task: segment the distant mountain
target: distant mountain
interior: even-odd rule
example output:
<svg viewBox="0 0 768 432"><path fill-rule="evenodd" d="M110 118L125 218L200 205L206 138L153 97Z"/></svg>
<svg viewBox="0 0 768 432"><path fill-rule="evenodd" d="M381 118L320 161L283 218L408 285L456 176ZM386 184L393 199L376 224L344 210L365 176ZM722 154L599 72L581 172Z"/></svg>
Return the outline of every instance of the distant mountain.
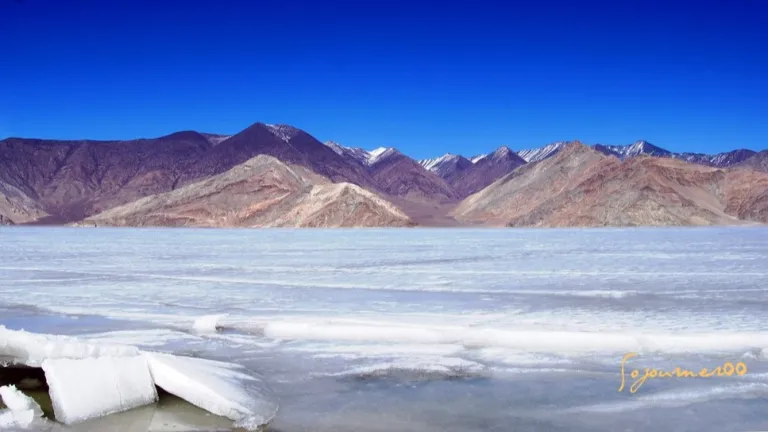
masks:
<svg viewBox="0 0 768 432"><path fill-rule="evenodd" d="M642 155L646 155L660 157L672 157L672 153L666 150L656 146L644 140L640 140L630 145L619 146L611 145L605 145L597 144L593 146L594 149L608 155L616 156L623 160L628 158L635 157Z"/></svg>
<svg viewBox="0 0 768 432"><path fill-rule="evenodd" d="M575 141L564 147L554 156L533 164L526 165L461 202L452 213L457 219L471 222L510 226L621 226L644 225L714 225L748 223L744 221L768 222L768 174L745 170L728 171L686 163L675 159L643 156L628 159L624 162Z"/></svg>
<svg viewBox="0 0 768 432"><path fill-rule="evenodd" d="M455 201L459 198L445 180L425 168L419 163L392 147L380 147L371 151L367 151L360 148L346 147L332 141L328 141L324 144L346 158L356 161L364 166L377 188L386 195L419 201L446 202Z"/></svg>
<svg viewBox="0 0 768 432"><path fill-rule="evenodd" d="M738 164L755 154L753 150L742 149L711 155L699 153L674 153L641 140L631 145L623 146L608 146L597 144L592 147L607 155L612 155L617 157L622 160L642 155L646 155L660 157L668 157L683 160L687 162L708 166L724 168Z"/></svg>
<svg viewBox="0 0 768 432"><path fill-rule="evenodd" d="M354 227L377 226L412 226L410 219L392 204L358 186L347 183L334 183L302 166L285 164L271 156L259 155L225 172L165 193L149 196L90 217L77 225L88 226L176 226L207 227Z"/></svg>

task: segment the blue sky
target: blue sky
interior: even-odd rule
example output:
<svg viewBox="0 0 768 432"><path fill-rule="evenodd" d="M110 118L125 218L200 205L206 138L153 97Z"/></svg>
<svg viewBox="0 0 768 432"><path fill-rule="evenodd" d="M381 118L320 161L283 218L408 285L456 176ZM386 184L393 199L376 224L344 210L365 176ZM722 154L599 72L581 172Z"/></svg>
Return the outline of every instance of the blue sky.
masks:
<svg viewBox="0 0 768 432"><path fill-rule="evenodd" d="M768 146L768 2L761 0L683 2L674 0L483 2L388 2L207 1L0 0L0 136L110 139L158 136L179 130L234 133L257 121L294 124L321 139L362 147L394 146L417 158L450 152L473 155L504 144L516 149L540 146L553 141L579 139L587 143L626 144L642 138L674 151L717 152L741 147L759 150Z"/></svg>

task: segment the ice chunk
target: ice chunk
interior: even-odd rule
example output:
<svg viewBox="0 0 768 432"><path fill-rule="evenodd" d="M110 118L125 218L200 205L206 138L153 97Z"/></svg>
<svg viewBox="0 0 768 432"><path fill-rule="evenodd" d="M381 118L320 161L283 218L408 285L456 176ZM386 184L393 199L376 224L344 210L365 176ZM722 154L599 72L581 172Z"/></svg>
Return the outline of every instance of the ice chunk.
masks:
<svg viewBox="0 0 768 432"><path fill-rule="evenodd" d="M27 428L31 426L35 419L33 410L14 411L9 409L0 410L0 430L10 430L13 428Z"/></svg>
<svg viewBox="0 0 768 432"><path fill-rule="evenodd" d="M236 426L250 429L254 429L271 421L277 413L278 405L271 389L261 378L238 365L215 361L150 352L145 352L153 379L157 386L211 413L226 417L235 421Z"/></svg>
<svg viewBox="0 0 768 432"><path fill-rule="evenodd" d="M0 429L4 430L12 428L26 428L31 426L36 419L42 420L43 413L39 405L32 399L21 392L14 386L13 385L0 387L0 397L8 409L0 410Z"/></svg>
<svg viewBox="0 0 768 432"><path fill-rule="evenodd" d="M0 325L0 363L6 362L23 364L31 366L39 367L45 359L66 358L74 359L107 356L113 357L132 356L138 356L139 352L138 348L132 346L85 343L71 337L31 333L24 331L10 330Z"/></svg>
<svg viewBox="0 0 768 432"><path fill-rule="evenodd" d="M72 424L96 417L123 411L140 406L153 403L157 400L157 393L145 357L141 356L131 357L106 357L78 359L46 359L42 364L49 387L49 392L57 420L65 424Z"/></svg>
<svg viewBox="0 0 768 432"><path fill-rule="evenodd" d="M221 315L211 315L203 316L195 320L193 327L196 333L214 333L218 330L217 326L218 322L221 318L228 316L225 314Z"/></svg>

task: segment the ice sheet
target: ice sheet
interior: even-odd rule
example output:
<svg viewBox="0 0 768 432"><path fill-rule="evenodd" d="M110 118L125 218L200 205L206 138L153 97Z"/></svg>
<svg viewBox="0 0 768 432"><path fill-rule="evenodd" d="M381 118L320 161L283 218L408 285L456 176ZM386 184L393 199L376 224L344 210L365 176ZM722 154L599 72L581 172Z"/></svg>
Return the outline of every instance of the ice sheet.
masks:
<svg viewBox="0 0 768 432"><path fill-rule="evenodd" d="M207 411L235 420L242 427L251 428L268 423L277 413L278 405L272 391L262 378L248 372L242 366L209 360L148 352L144 354L148 360L150 370L157 386Z"/></svg>
<svg viewBox="0 0 768 432"><path fill-rule="evenodd" d="M71 337L55 335L39 334L22 331L10 330L0 324L0 362L7 362L23 364L29 366L40 366L45 359L52 359L67 358L72 359L95 358L103 356L115 357L132 356L137 356L139 351L136 347L123 345L98 344L86 343Z"/></svg>

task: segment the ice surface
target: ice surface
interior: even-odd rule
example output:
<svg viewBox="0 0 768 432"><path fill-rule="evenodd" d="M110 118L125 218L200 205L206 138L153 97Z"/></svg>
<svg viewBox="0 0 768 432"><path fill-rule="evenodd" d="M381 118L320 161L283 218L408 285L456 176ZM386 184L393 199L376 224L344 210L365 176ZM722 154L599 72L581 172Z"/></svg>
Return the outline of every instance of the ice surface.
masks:
<svg viewBox="0 0 768 432"><path fill-rule="evenodd" d="M261 373L281 400L280 414L270 423L276 430L369 431L373 422L380 430L460 432L471 430L545 430L608 431L639 425L641 430L765 430L768 399L761 395L768 376L768 307L768 228L428 230L59 230L20 228L1 232L4 259L0 266L0 320L7 327L78 335L80 343L138 345L142 349L227 361ZM634 396L618 392L620 359L627 351L638 351L629 368L710 368L727 362L745 361L750 371L738 380L653 380ZM672 408L683 401L696 416L681 416ZM0 331L0 351L8 360L7 332ZM529 417L540 408L545 413L532 424ZM94 314L101 319L90 330L86 324ZM228 314L223 321L200 317ZM196 333L197 320L201 329L224 331ZM42 344L34 350L44 353L51 351Z"/></svg>
<svg viewBox="0 0 768 432"><path fill-rule="evenodd" d="M24 331L10 330L0 324L0 362L6 362L23 364L29 366L40 366L45 359L51 359L66 358L73 359L94 358L104 356L116 357L125 356L137 356L139 352L137 348L131 346L85 343L72 337L31 333Z"/></svg>
<svg viewBox="0 0 768 432"><path fill-rule="evenodd" d="M153 378L157 386L207 411L235 420L237 425L250 429L268 423L277 413L278 405L272 391L262 378L247 372L242 366L209 360L145 352Z"/></svg>
<svg viewBox="0 0 768 432"><path fill-rule="evenodd" d="M106 357L78 359L46 359L41 365L45 372L56 419L65 424L71 424L153 403L157 400L157 393L144 356L134 356L132 357Z"/></svg>
<svg viewBox="0 0 768 432"><path fill-rule="evenodd" d="M43 413L39 405L34 400L20 392L14 385L0 387L0 398L8 408L0 411L0 430L15 428L27 428L37 422L42 423L43 421L42 417Z"/></svg>

